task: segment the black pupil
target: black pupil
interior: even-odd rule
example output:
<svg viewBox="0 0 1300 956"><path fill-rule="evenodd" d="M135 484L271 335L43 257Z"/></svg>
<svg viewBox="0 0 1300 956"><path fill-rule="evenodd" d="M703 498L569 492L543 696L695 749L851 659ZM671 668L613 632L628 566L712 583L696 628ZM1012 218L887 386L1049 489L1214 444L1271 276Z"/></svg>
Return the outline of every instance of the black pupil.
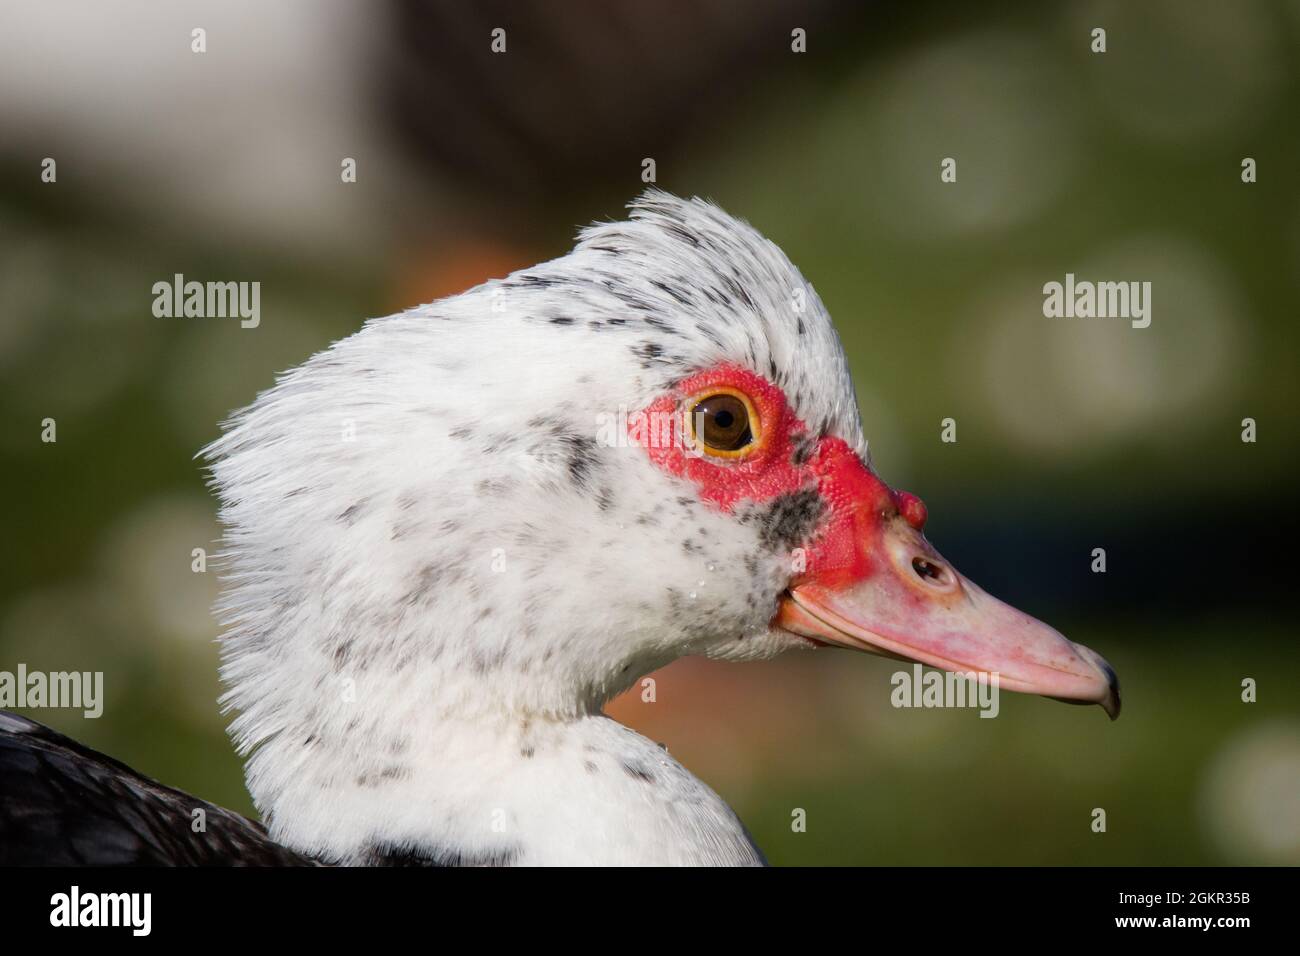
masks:
<svg viewBox="0 0 1300 956"><path fill-rule="evenodd" d="M736 451L751 443L753 436L745 403L736 396L728 394L718 394L700 401L695 407L694 412L696 428L706 446L719 451Z"/></svg>

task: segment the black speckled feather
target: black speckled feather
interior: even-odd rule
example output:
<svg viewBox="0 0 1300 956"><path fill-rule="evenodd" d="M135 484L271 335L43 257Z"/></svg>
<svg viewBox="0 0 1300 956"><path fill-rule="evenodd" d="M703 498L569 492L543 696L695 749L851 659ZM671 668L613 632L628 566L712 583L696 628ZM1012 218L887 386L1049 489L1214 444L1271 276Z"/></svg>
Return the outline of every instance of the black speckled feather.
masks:
<svg viewBox="0 0 1300 956"><path fill-rule="evenodd" d="M0 710L0 866L42 865L309 866L316 862L270 840L263 827L241 816L159 783L40 724ZM206 832L193 832L193 810L202 808L206 818Z"/></svg>

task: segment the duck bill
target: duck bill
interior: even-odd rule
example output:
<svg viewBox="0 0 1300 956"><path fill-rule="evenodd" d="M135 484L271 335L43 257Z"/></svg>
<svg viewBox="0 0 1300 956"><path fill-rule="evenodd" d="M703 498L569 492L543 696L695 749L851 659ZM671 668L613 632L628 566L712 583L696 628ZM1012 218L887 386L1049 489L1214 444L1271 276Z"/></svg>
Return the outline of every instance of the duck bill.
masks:
<svg viewBox="0 0 1300 956"><path fill-rule="evenodd" d="M1098 653L1070 641L1051 627L993 597L956 572L921 535L920 501L904 494L900 512L868 529L859 526L855 550L864 573L845 581L843 575L811 575L791 585L781 600L776 622L781 628L819 643L840 646L966 674L988 684L994 674L998 687L1075 703L1098 703L1115 720L1120 710L1119 684L1113 669ZM920 507L920 520L903 517Z"/></svg>

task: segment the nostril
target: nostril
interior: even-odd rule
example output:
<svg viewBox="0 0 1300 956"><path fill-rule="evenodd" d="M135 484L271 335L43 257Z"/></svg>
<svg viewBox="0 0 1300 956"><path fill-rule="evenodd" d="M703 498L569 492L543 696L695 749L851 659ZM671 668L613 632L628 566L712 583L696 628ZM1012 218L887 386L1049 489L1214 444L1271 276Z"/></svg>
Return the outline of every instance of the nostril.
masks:
<svg viewBox="0 0 1300 956"><path fill-rule="evenodd" d="M924 580L940 584L944 583L946 579L945 571L942 566L922 557L918 556L912 559L912 566L916 574Z"/></svg>

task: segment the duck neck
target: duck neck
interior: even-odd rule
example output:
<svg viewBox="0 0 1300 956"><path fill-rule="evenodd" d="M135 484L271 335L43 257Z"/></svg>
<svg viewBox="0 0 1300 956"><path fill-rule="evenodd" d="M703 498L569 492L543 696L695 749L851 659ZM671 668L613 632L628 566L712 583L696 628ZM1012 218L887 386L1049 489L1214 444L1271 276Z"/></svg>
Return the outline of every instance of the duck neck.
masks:
<svg viewBox="0 0 1300 956"><path fill-rule="evenodd" d="M320 734L309 743L286 748L271 740L249 761L249 779L274 839L303 852L349 865L613 865L758 864L763 859L730 807L658 745L601 714L558 717L504 713L404 722L399 731L368 733L358 724L351 733Z"/></svg>

